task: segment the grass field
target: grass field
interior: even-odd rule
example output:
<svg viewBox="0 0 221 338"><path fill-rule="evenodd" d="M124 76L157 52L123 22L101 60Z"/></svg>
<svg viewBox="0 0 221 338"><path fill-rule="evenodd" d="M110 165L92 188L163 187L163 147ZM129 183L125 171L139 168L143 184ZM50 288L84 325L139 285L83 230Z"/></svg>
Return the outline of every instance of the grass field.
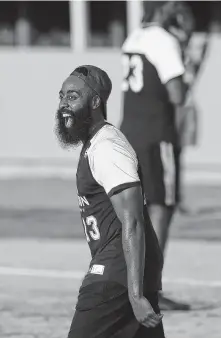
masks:
<svg viewBox="0 0 221 338"><path fill-rule="evenodd" d="M89 261L89 251L83 237L83 233L80 222L74 185L74 181L52 180L13 180L0 182L0 338L56 338L66 337L73 313L78 289ZM166 294L190 303L192 307L191 312L165 313L164 318L166 337L171 338L221 338L221 271L219 262L221 255L221 187L210 186L187 186L186 194L188 203L196 212L191 216L176 215L171 230L171 240L169 244L166 258L163 283Z"/></svg>

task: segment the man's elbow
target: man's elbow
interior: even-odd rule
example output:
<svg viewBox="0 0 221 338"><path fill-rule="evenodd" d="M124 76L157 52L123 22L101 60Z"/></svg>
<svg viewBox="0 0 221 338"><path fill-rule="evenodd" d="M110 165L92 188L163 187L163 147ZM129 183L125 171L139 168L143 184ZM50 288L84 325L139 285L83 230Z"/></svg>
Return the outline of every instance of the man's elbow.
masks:
<svg viewBox="0 0 221 338"><path fill-rule="evenodd" d="M144 227L143 222L135 220L133 221L131 221L125 228L123 232L123 237L124 235L125 240L130 241L130 239L134 237L135 236L143 235L144 231Z"/></svg>
<svg viewBox="0 0 221 338"><path fill-rule="evenodd" d="M184 89L179 88L179 90L177 87L177 90L171 90L169 93L169 99L171 103L175 106L181 106L183 105L185 100L185 95L186 97Z"/></svg>
<svg viewBox="0 0 221 338"><path fill-rule="evenodd" d="M175 95L172 97L170 97L170 101L173 105L178 107L183 105L185 101L185 95L183 94L179 94L181 95Z"/></svg>
<svg viewBox="0 0 221 338"><path fill-rule="evenodd" d="M186 95L186 89L187 89L184 83L183 82L181 77L178 78L174 79L173 79L166 83L166 87L168 92L170 102L175 106L181 106L184 104Z"/></svg>

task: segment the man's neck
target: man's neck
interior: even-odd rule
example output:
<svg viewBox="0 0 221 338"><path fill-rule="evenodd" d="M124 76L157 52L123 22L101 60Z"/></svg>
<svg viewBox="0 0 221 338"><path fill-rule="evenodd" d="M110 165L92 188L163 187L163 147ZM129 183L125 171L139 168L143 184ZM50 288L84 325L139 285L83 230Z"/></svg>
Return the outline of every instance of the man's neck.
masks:
<svg viewBox="0 0 221 338"><path fill-rule="evenodd" d="M90 141L93 137L100 129L105 123L106 121L103 119L99 119L99 120L93 123L90 128L89 131L87 141L86 139L83 143L82 141L82 146L83 146L82 151L86 148Z"/></svg>
<svg viewBox="0 0 221 338"><path fill-rule="evenodd" d="M94 133L94 129L95 130L100 127L104 122L105 124L105 120L103 118L99 118L99 119L93 121L93 122L90 128L89 133L90 135Z"/></svg>
<svg viewBox="0 0 221 338"><path fill-rule="evenodd" d="M87 143L100 129L105 123L106 121L105 122L104 118L98 120L92 124L89 130L88 138L86 142Z"/></svg>

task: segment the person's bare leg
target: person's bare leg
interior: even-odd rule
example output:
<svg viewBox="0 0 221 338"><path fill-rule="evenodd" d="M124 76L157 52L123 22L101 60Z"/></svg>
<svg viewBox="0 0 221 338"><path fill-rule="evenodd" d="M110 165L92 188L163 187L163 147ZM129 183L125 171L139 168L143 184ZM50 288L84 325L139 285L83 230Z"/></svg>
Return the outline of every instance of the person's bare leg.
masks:
<svg viewBox="0 0 221 338"><path fill-rule="evenodd" d="M166 245L167 243L169 232L169 228L174 212L174 208L161 205L154 204L149 206L149 214L160 245L161 249L164 255Z"/></svg>
<svg viewBox="0 0 221 338"><path fill-rule="evenodd" d="M149 214L160 245L162 251L164 256L165 256L165 251L169 235L169 229L172 219L174 212L174 207L168 207L161 205L150 205L149 208ZM188 304L177 302L163 296L163 295L160 291L159 296L159 305L160 309L166 311L175 310L179 310L186 311L190 309L190 307Z"/></svg>

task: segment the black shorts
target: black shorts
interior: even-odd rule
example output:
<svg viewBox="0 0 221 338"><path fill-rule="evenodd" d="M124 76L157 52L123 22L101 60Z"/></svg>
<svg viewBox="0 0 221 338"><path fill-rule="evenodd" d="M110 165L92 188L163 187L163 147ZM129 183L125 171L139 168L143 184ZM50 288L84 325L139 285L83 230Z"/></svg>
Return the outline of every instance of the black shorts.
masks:
<svg viewBox="0 0 221 338"><path fill-rule="evenodd" d="M138 323L133 313L133 311L129 301L127 289L119 284L112 282L100 282L98 283L94 283L80 290L76 309L68 336L68 338L165 338L162 322L155 328L148 328ZM160 312L158 305L158 293L151 293L147 296L156 313Z"/></svg>
<svg viewBox="0 0 221 338"><path fill-rule="evenodd" d="M169 206L174 206L178 202L179 198L179 187L178 180L180 167L179 164L179 154L171 143L161 142L162 143L153 144L149 145L146 149L139 148L135 149L138 157L139 163L139 167L140 175L147 203L150 204L157 204Z"/></svg>

